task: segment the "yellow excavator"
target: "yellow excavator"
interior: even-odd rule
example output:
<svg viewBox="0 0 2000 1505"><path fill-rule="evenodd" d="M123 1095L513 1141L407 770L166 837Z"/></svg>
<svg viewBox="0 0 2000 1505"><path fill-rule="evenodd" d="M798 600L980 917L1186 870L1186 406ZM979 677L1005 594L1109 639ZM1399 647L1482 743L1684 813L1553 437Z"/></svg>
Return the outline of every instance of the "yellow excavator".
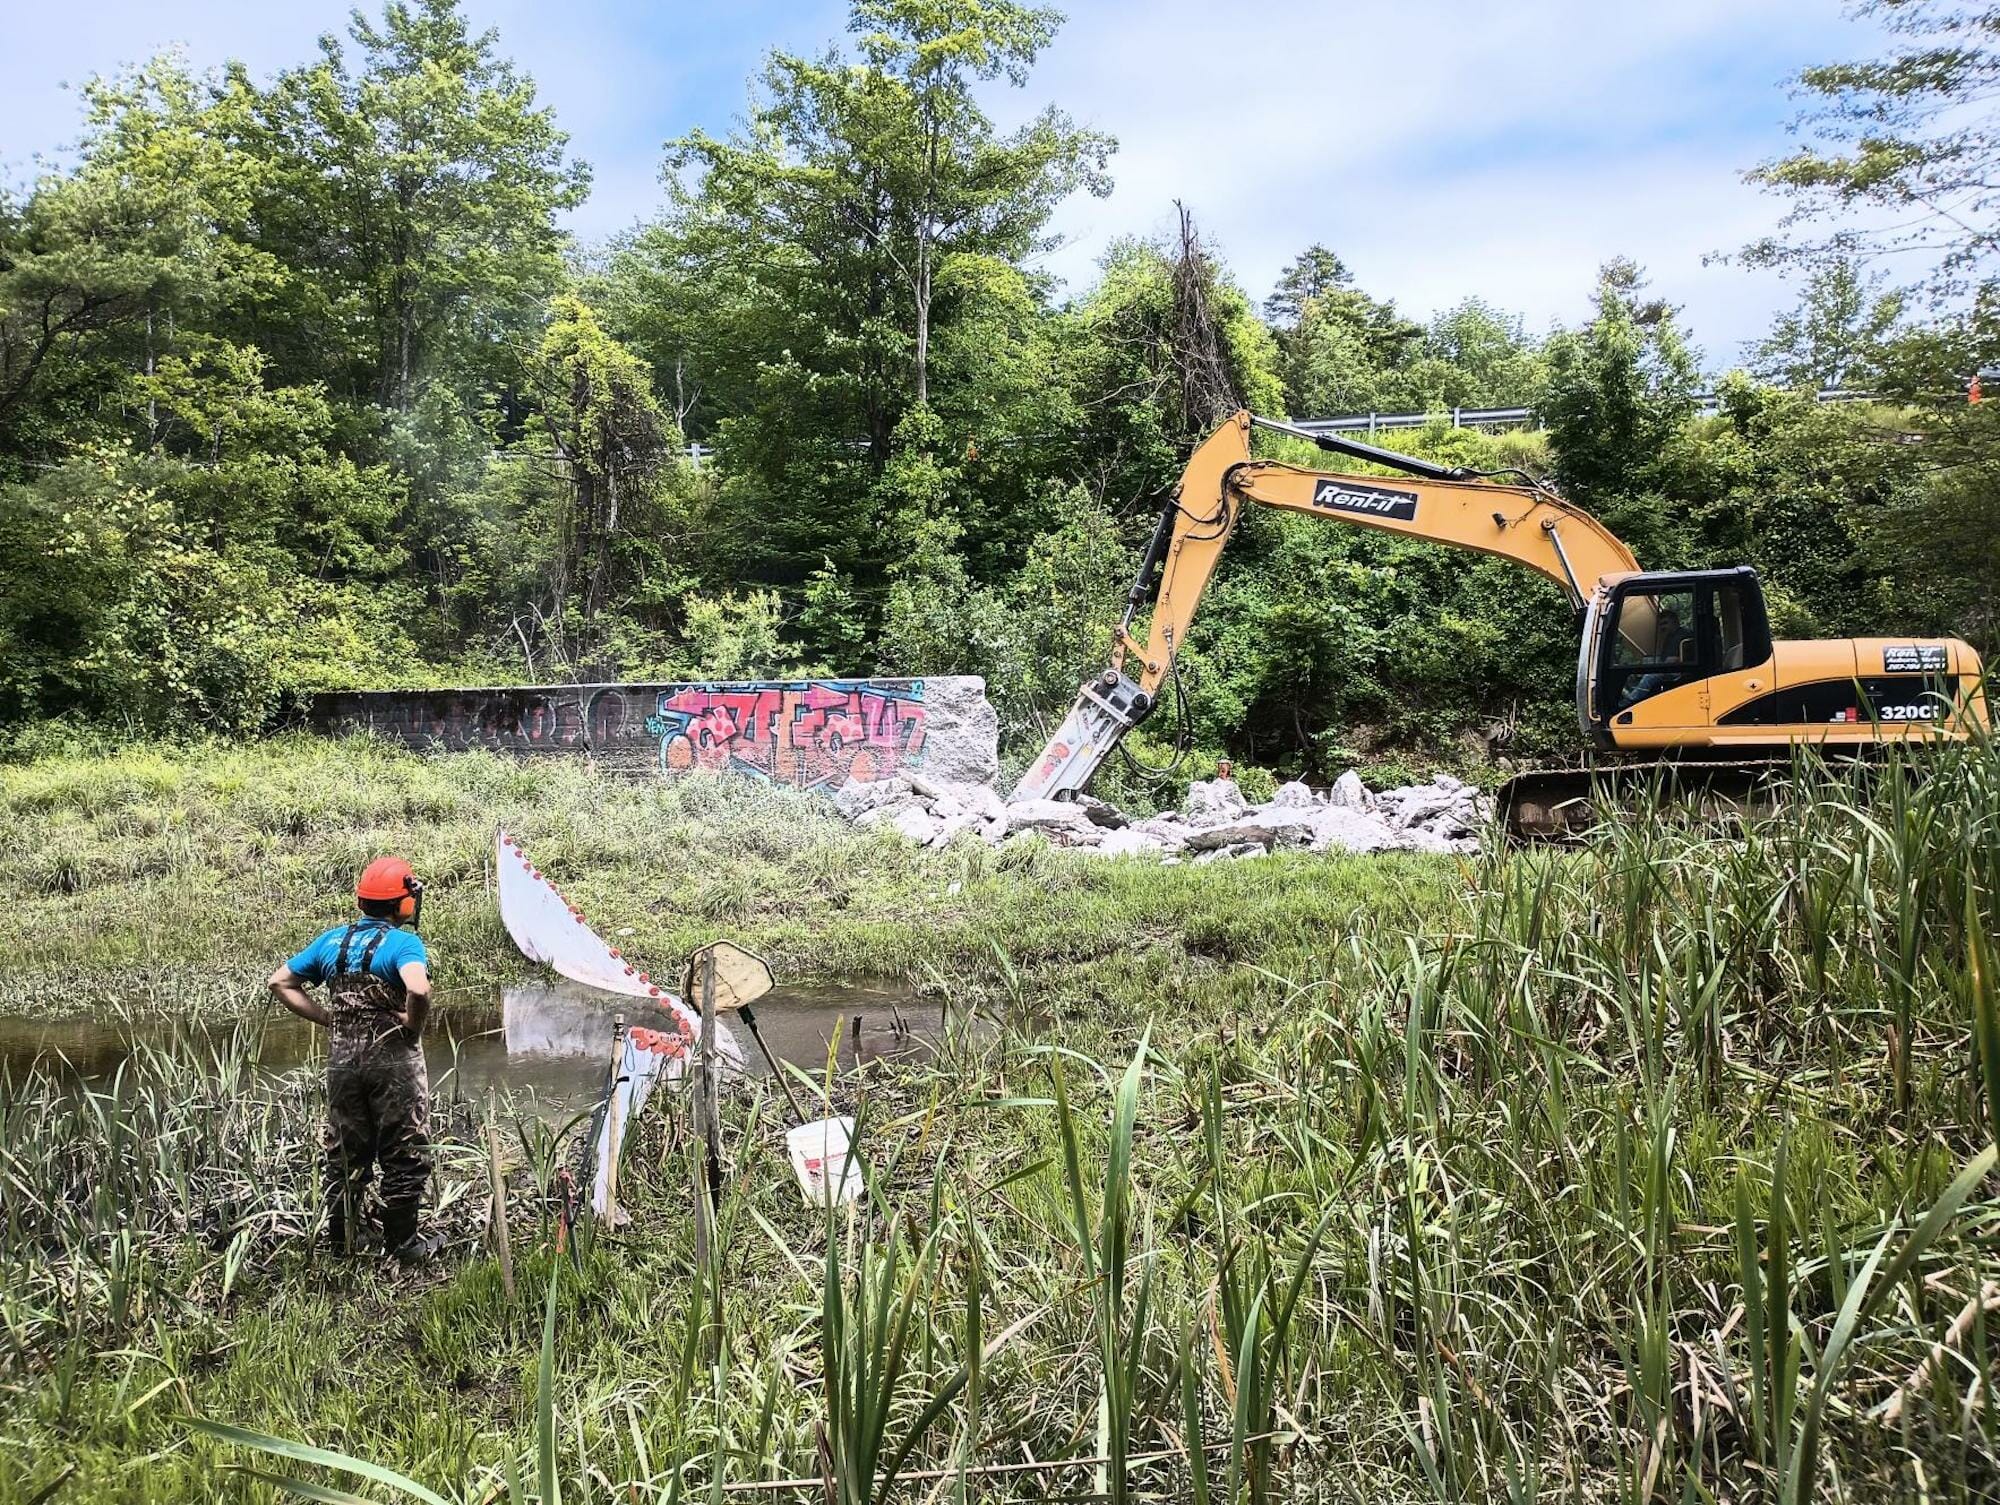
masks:
<svg viewBox="0 0 2000 1505"><path fill-rule="evenodd" d="M1590 823L1597 789L1650 778L1734 800L1747 797L1802 744L1856 753L1894 742L1961 740L1990 725L1979 655L1963 640L1887 638L1773 642L1759 579L1753 567L1649 572L1604 524L1521 472L1471 472L1239 411L1196 448L1159 519L1128 598L1107 669L1083 685L1071 711L1022 779L1012 798L1062 798L1080 792L1125 734L1152 713L1170 680L1203 592L1246 506L1270 506L1511 559L1553 580L1573 602L1581 629L1576 686L1577 715L1592 756L1579 766L1522 772L1504 784L1498 799L1508 832L1520 839L1561 837ZM1250 456L1252 428L1270 429L1414 478L1315 471ZM1133 617L1152 601L1147 640L1132 635Z"/></svg>

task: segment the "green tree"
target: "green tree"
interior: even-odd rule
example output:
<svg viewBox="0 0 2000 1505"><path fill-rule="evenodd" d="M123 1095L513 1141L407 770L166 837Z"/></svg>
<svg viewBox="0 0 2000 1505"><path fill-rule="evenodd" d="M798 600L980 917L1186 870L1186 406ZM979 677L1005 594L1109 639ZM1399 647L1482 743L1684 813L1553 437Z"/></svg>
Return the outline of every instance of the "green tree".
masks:
<svg viewBox="0 0 2000 1505"><path fill-rule="evenodd" d="M1281 272L1276 286L1263 305L1264 317L1275 326L1292 329L1299 323L1308 304L1352 284L1354 277L1339 256L1323 245L1315 243L1300 254Z"/></svg>
<svg viewBox="0 0 2000 1505"><path fill-rule="evenodd" d="M1797 127L1813 143L1754 169L1749 178L1793 200L1784 235L1757 242L1746 251L1753 264L1867 259L1894 254L1899 268L1922 268L1922 278L1936 294L1956 294L1989 280L1992 255L2000 244L2000 32L1991 6L1947 0L1861 0L1854 12L1905 40L1886 56L1810 67L1799 75L1800 90L1811 100Z"/></svg>
<svg viewBox="0 0 2000 1505"><path fill-rule="evenodd" d="M666 521L662 505L681 441L654 397L646 364L607 335L593 313L576 297L559 296L533 365L531 383L539 404L541 428L560 470L561 497L555 533L560 542L552 562L551 596L562 607L574 601L582 640L591 642L600 616L622 587L639 551L656 557L670 542L661 535Z"/></svg>
<svg viewBox="0 0 2000 1505"><path fill-rule="evenodd" d="M1875 383L1882 374L1883 347L1900 324L1906 301L1902 294L1883 290L1884 273L1866 274L1851 260L1841 258L1812 270L1798 308L1779 316L1770 333L1751 348L1749 367L1759 377L1788 387L1862 389Z"/></svg>
<svg viewBox="0 0 2000 1505"><path fill-rule="evenodd" d="M1419 355L1424 328L1403 317L1391 302L1378 300L1353 285L1353 278L1337 255L1315 244L1288 266L1264 308L1275 323L1286 410L1302 417L1375 410L1394 405L1397 393L1396 375Z"/></svg>
<svg viewBox="0 0 2000 1505"><path fill-rule="evenodd" d="M1056 461L1056 473L1081 480L1101 503L1119 510L1140 502L1141 526L1150 528L1159 492L1174 481L1191 446L1206 435L1207 423L1182 412L1180 332L1174 285L1175 263L1164 244L1121 239L1105 252L1097 284L1065 311L1055 337L1077 418ZM1283 407L1278 348L1250 301L1218 262L1204 257L1205 303L1220 346L1223 382L1252 410L1272 414Z"/></svg>
<svg viewBox="0 0 2000 1505"><path fill-rule="evenodd" d="M118 78L92 80L84 87L85 122L76 171L42 176L23 202L0 201L0 467L10 455L48 460L69 440L114 431L102 414L131 372L149 372L182 330L210 328L217 308L256 297L282 279L282 267L240 234L258 167L216 128L215 110L183 67L164 57Z"/></svg>
<svg viewBox="0 0 2000 1505"><path fill-rule="evenodd" d="M1920 473L1909 446L1896 444L1880 410L1819 403L1811 386L1783 390L1760 386L1738 372L1723 380L1719 417L1699 427L1696 474L1684 516L1688 562L1704 565L1754 564L1763 580L1776 631L1782 636L1876 634L1910 618L1882 554L1867 541L1884 517L1907 506L1920 491Z"/></svg>
<svg viewBox="0 0 2000 1505"><path fill-rule="evenodd" d="M1641 295L1646 281L1634 263L1617 259L1600 272L1595 317L1582 330L1560 332L1547 346L1548 387L1540 408L1555 460L1558 483L1568 496L1599 514L1652 567L1665 567L1682 557L1686 537L1672 525L1673 502L1687 493L1692 439L1689 429L1699 385L1698 359L1681 334L1672 307Z"/></svg>
<svg viewBox="0 0 2000 1505"><path fill-rule="evenodd" d="M335 393L406 413L417 405L427 384L442 381L458 400L476 402L511 376L516 340L536 322L545 299L563 282L565 238L555 216L584 200L589 169L565 158L566 137L535 99L535 85L498 54L496 33L471 34L457 0L389 0L378 26L357 11L349 29L352 53L333 35L322 37L316 65L286 72L261 92L236 68L227 83L247 146L273 166L254 205L261 242L294 270L287 298L263 325L282 371L326 380Z"/></svg>
<svg viewBox="0 0 2000 1505"><path fill-rule="evenodd" d="M905 404L928 401L930 348L940 282L955 258L980 257L1015 263L1036 249L1053 206L1079 188L1107 191L1102 169L1113 143L1050 108L1014 133L1001 135L973 98L973 83L1004 75L1018 85L1056 25L1054 12L969 0L887 0L857 4L850 27L861 36L861 66L832 53L814 60L774 52L765 66L764 91L745 132L724 141L699 130L672 144L668 157L672 246L699 280L733 288L762 314L794 309L790 319L758 320L765 338L747 357L759 361L773 339L802 367L799 378L825 377L853 394L861 423L847 437L865 437L877 469L887 463L891 436Z"/></svg>
<svg viewBox="0 0 2000 1505"><path fill-rule="evenodd" d="M1507 407L1534 408L1540 403L1547 379L1545 355L1539 343L1528 335L1520 318L1508 316L1479 298L1468 298L1436 315L1426 329L1416 357L1386 383L1388 395L1410 408Z"/></svg>
<svg viewBox="0 0 2000 1505"><path fill-rule="evenodd" d="M728 139L696 131L669 146L669 211L618 258L605 302L617 327L633 329L662 378L670 368L678 390L700 389L697 432L711 424L727 477L710 567L736 578L794 588L827 564L846 581L880 581L909 538L899 529L913 514L887 494L930 488L922 509L939 521L978 501L982 524L968 546L1005 555L1022 537L1006 523L1028 467L995 473L1005 445L1050 413L1049 365L1026 354L1041 343L1045 297L1024 263L1044 246L1054 205L1077 190L1103 191L1110 141L1049 108L1013 132L1000 132L977 102L977 86L994 80L1020 84L1057 23L1053 13L997 0L865 0L851 14L858 55L770 56L749 122Z"/></svg>

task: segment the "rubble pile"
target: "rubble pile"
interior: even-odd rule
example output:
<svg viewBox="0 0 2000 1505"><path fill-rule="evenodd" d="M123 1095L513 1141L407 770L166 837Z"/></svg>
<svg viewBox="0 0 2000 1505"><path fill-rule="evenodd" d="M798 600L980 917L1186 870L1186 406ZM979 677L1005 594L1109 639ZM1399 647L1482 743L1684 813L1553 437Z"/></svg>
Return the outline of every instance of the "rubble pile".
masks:
<svg viewBox="0 0 2000 1505"><path fill-rule="evenodd" d="M1252 806L1232 779L1193 782L1183 809L1136 820L1087 795L1073 801L1027 800L1009 804L987 783L948 783L911 770L879 781L850 783L833 792L834 804L859 827L887 826L919 845L942 847L966 832L996 846L1038 834L1052 843L1109 856L1153 854L1167 861L1203 862L1264 855L1283 848L1364 853L1387 851L1456 852L1477 850L1480 832L1492 816L1492 800L1476 788L1444 774L1420 784L1372 793L1351 769L1323 792L1300 782L1284 784L1270 802Z"/></svg>

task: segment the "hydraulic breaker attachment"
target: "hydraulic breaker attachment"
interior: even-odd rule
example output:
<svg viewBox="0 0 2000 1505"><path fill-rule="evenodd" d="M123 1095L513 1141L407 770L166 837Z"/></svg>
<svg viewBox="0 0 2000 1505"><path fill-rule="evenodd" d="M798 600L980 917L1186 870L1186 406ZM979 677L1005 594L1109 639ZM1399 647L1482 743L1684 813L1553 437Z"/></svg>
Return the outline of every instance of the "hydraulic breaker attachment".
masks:
<svg viewBox="0 0 2000 1505"><path fill-rule="evenodd" d="M1076 701L1049 742L1026 771L1010 800L1061 799L1082 789L1127 731L1146 718L1154 704L1138 684L1116 669L1110 669L1081 687Z"/></svg>

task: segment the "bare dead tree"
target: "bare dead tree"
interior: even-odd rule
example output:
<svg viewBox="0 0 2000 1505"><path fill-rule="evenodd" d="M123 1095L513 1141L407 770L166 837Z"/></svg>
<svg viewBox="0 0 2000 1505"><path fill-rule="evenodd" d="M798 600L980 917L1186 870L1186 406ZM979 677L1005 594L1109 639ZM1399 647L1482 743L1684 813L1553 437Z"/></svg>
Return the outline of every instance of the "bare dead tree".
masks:
<svg viewBox="0 0 2000 1505"><path fill-rule="evenodd" d="M1179 379L1180 416L1184 432L1202 435L1243 404L1231 375L1221 328L1214 316L1209 295L1213 277L1191 212L1176 200L1180 224L1180 250L1173 269L1172 283L1174 312L1173 353Z"/></svg>

